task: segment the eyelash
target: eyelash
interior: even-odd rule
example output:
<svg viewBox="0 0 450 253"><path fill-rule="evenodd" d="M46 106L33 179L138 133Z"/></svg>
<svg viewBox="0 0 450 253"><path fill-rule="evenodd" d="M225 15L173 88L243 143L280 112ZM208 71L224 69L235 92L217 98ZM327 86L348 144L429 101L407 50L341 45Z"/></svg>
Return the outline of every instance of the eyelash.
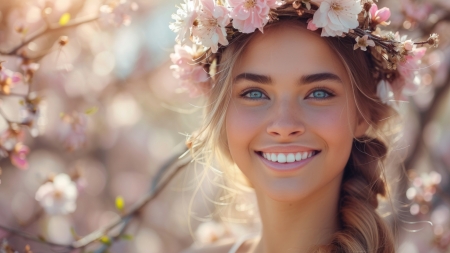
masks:
<svg viewBox="0 0 450 253"><path fill-rule="evenodd" d="M324 100L329 99L335 96L335 94L324 87L318 87L311 91L307 97L308 98L314 99L317 100ZM253 88L243 91L240 95L240 97L245 98L243 99L256 100L264 99L268 98L268 97L265 93L258 89ZM324 91L329 96L322 98L320 98L308 97L312 94L317 91ZM253 98L247 97L245 96L252 92L256 92L255 91L262 93L262 95L266 97L266 98Z"/></svg>
<svg viewBox="0 0 450 253"><path fill-rule="evenodd" d="M324 100L329 99L335 96L335 94L326 88L324 87L318 87L316 88L312 91L311 92L307 97L308 97L312 94L317 91L324 91L327 95L328 93L328 96L324 98L312 98L310 99L320 100Z"/></svg>

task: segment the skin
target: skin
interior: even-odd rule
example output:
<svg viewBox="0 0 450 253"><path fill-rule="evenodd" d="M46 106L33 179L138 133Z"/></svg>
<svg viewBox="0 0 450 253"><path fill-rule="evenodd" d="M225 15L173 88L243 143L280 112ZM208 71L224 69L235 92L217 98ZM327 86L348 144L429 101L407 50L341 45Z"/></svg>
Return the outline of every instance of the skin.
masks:
<svg viewBox="0 0 450 253"><path fill-rule="evenodd" d="M350 155L353 138L362 136L368 128L367 123L358 116L349 77L343 64L338 56L319 35L298 26L284 24L264 30L264 34L258 33L249 43L233 71L232 95L226 117L226 131L230 154L236 164L246 177L256 193L263 227L261 240L244 251L261 253L306 252L316 245L329 243L333 233L339 229L338 212L339 191L344 169ZM315 156L302 169L282 173L272 170L262 161L262 157L256 153L270 146L281 147L290 145L305 146L322 152ZM320 80L306 82L305 77L320 73L329 73ZM242 73L254 74L270 78L253 78L243 77Z"/></svg>

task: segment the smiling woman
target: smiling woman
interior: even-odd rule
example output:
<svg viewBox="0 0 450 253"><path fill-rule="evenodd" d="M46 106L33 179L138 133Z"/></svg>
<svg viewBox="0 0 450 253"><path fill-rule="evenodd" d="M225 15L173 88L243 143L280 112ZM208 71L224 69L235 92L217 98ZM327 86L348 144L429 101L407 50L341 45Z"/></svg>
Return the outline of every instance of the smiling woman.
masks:
<svg viewBox="0 0 450 253"><path fill-rule="evenodd" d="M377 98L375 80L371 78L369 60L361 51L353 51L352 45L342 38L322 38L319 34L307 30L301 22L287 20L267 25L264 34L258 33L243 35L224 50L218 69L217 82L212 89L207 103L204 127L198 136L192 138L193 144L192 152L195 159L211 161L215 158L204 156L209 153L220 160L225 177L236 174L236 170L240 171L249 185L254 188L258 203L263 229L259 240L255 242L252 252L295 252L352 252L394 252L393 239L390 231L376 211L377 205L377 195L386 195L386 185L383 180L382 163L387 153L387 145L382 135L383 119L395 115L395 111ZM232 182L236 178L227 178Z"/></svg>
<svg viewBox="0 0 450 253"><path fill-rule="evenodd" d="M377 38L374 34L378 24L368 13L375 6L370 1L348 0L325 0L318 4L308 1L285 1L284 6L276 1L246 1L230 0L230 16L237 25L221 26L209 19L202 19L203 12L214 9L215 3L221 8L222 1L201 0L197 10L196 2L186 1L175 18L179 19L174 25L182 42L189 32L195 44L201 45L204 38L213 39L226 34L227 38L223 47L212 47L206 50L176 46L176 54L172 55L173 68L185 87L207 94L203 126L188 142L194 160L202 163L206 171L217 161L227 184L224 188L233 190L238 181L253 188L257 199L262 226L260 236L255 240L241 240L233 245L217 245L210 248L190 249L186 252L348 252L395 253L394 238L390 229L377 211L379 197L389 197L384 168L384 162L392 144L387 134L397 114L389 100L402 98L401 92L409 80L402 71L396 72L408 58L410 47L387 36ZM220 17L224 9L218 8L211 17ZM265 12L266 19L254 19ZM253 32L257 28L265 33Z"/></svg>

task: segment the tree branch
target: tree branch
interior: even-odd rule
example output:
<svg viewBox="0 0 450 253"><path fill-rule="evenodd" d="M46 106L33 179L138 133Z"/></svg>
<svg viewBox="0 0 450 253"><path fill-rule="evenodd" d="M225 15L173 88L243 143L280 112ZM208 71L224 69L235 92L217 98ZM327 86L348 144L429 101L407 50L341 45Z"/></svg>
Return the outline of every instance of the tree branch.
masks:
<svg viewBox="0 0 450 253"><path fill-rule="evenodd" d="M59 244L46 241L29 235L23 232L1 225L0 224L0 229L11 233L26 239L38 242L52 246L62 247L68 250L81 249L98 240L112 229L121 224L123 224L123 226L120 233L114 237L113 236L114 241L118 240L121 235L125 230L128 224L131 220L147 203L156 198L159 194L168 184L182 168L184 168L191 160L190 155L183 156L187 150L186 148L180 153L178 153L170 158L169 161L160 168L152 182L150 191L134 204L126 214L122 215L120 219L112 222L106 227L99 229L68 245ZM104 244L97 252L104 252L109 246L105 248Z"/></svg>
<svg viewBox="0 0 450 253"><path fill-rule="evenodd" d="M96 17L86 17L75 19L71 21L67 24L63 26L62 26L58 24L48 26L48 25L45 26L38 31L28 39L26 40L9 51L5 52L0 51L0 55L2 55L17 56L22 57L21 55L18 55L18 51L22 48L27 45L31 42L44 35L51 32L62 30L73 27L78 26L82 24L87 23L98 20L98 15L94 16Z"/></svg>

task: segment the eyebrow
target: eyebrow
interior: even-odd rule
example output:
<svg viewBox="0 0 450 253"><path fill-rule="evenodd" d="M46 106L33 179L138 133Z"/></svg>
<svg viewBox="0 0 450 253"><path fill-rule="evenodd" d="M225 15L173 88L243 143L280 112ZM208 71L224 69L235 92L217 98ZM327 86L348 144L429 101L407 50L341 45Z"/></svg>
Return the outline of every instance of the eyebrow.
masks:
<svg viewBox="0 0 450 253"><path fill-rule="evenodd" d="M343 83L342 79L338 76L335 74L328 72L321 72L323 73L318 73L307 75L302 76L300 79L299 83L303 85L306 84L310 84L316 82L325 81L329 80L330 81L335 81L341 83ZM249 73L241 73L234 78L233 83L234 83L238 82L242 80L246 80L262 84L272 84L272 80L270 76L261 75L257 74Z"/></svg>

